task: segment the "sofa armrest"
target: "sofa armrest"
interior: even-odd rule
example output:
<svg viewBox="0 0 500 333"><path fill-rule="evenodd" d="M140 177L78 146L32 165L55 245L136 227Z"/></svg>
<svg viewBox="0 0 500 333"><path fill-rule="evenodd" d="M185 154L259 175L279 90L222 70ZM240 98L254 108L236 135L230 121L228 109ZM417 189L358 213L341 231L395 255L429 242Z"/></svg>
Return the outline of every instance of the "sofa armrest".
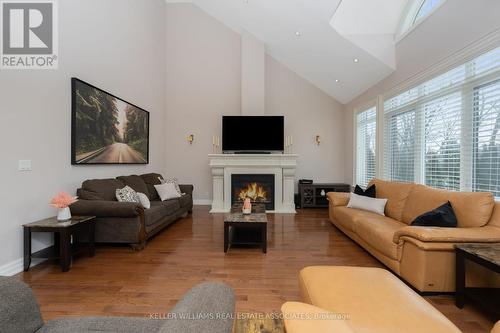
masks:
<svg viewBox="0 0 500 333"><path fill-rule="evenodd" d="M347 206L348 203L350 198L350 193L346 192L327 192L327 197L331 205L335 207L338 206Z"/></svg>
<svg viewBox="0 0 500 333"><path fill-rule="evenodd" d="M181 184L180 183L179 187L182 193L190 194L192 195L194 188L194 186L193 185Z"/></svg>
<svg viewBox="0 0 500 333"><path fill-rule="evenodd" d="M407 226L396 231L393 239L394 243L399 243L402 237L408 237L417 239L423 242L457 243L465 243L472 242L489 243L500 242L500 228L489 226L470 228L453 228L431 227L411 226Z"/></svg>
<svg viewBox="0 0 500 333"><path fill-rule="evenodd" d="M347 333L351 333L355 332L346 324L346 319L339 318L342 314L336 314L309 304L297 302L285 302L281 308L283 314L286 331L288 333L324 332Z"/></svg>
<svg viewBox="0 0 500 333"><path fill-rule="evenodd" d="M99 217L135 217L144 214L144 208L138 203L122 202L114 201L92 200L79 200L70 206L71 213L74 215L91 215Z"/></svg>
<svg viewBox="0 0 500 333"><path fill-rule="evenodd" d="M11 277L0 277L0 332L36 332L44 325L43 320L37 303L31 289L24 283L17 278Z"/></svg>
<svg viewBox="0 0 500 333"><path fill-rule="evenodd" d="M170 318L162 326L160 332L165 333L193 332L216 333L232 333L235 314L235 296L233 290L228 286L222 283L216 282L206 282L193 287L176 305L171 311Z"/></svg>

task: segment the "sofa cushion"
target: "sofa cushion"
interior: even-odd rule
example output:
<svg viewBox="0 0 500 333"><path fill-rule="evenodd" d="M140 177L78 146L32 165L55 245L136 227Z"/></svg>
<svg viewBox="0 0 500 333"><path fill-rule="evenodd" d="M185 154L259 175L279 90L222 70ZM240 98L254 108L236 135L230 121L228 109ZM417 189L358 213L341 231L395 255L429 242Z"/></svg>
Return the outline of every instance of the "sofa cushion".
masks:
<svg viewBox="0 0 500 333"><path fill-rule="evenodd" d="M388 257L395 260L398 260L398 244L394 243L393 240L395 232L400 229L408 225L397 221L391 218L373 214L373 216L364 216L363 218L359 218L356 222L356 231L357 235L372 247Z"/></svg>
<svg viewBox="0 0 500 333"><path fill-rule="evenodd" d="M149 190L146 184L143 179L139 176L135 175L132 175L128 176L121 176L116 178L120 180L124 183L124 184L130 187L137 192L143 193L150 197L149 192Z"/></svg>
<svg viewBox="0 0 500 333"><path fill-rule="evenodd" d="M350 231L355 233L355 220L358 216L363 214L364 212L360 210L356 209L348 208L344 206L338 206L334 208L333 207L334 211L335 223L340 225Z"/></svg>
<svg viewBox="0 0 500 333"><path fill-rule="evenodd" d="M414 185L406 201L401 221L409 225L419 216L436 208L446 203L449 199L449 191L432 188L424 185Z"/></svg>
<svg viewBox="0 0 500 333"><path fill-rule="evenodd" d="M98 200L117 201L116 196L116 190L124 187L125 185L123 182L117 179L94 179L90 180L87 180L82 183L82 191L88 191L90 196L91 194L94 199L101 198Z"/></svg>
<svg viewBox="0 0 500 333"><path fill-rule="evenodd" d="M155 188L154 189L154 185L158 185L161 184L159 178L163 178L161 174L155 173L147 173L149 174L144 174L139 176L143 179L147 186L150 200L160 200L160 198Z"/></svg>
<svg viewBox="0 0 500 333"><path fill-rule="evenodd" d="M458 221L458 227L480 227L488 224L493 212L495 201L492 193L488 192L449 192L449 198Z"/></svg>
<svg viewBox="0 0 500 333"><path fill-rule="evenodd" d="M372 216L381 216L374 213L358 209L350 208L343 206L338 206L334 208L334 214L336 222L345 228L353 232L356 232L356 227L357 221L364 218L368 218Z"/></svg>
<svg viewBox="0 0 500 333"><path fill-rule="evenodd" d="M374 184L376 185L376 198L384 198L388 199L385 210L385 215L401 222L406 201L411 191L415 184L411 183L403 183L399 182L385 181L377 179L373 179L368 185L368 187Z"/></svg>
<svg viewBox="0 0 500 333"><path fill-rule="evenodd" d="M80 189L77 190L77 193L78 199L87 200L103 200L101 196L97 193L86 190L84 190L80 188Z"/></svg>
<svg viewBox="0 0 500 333"><path fill-rule="evenodd" d="M159 201L151 201L151 208L145 210L146 224L147 226L152 225L157 223L164 218L171 216L176 214L180 208L180 204L178 200L174 199L175 200Z"/></svg>

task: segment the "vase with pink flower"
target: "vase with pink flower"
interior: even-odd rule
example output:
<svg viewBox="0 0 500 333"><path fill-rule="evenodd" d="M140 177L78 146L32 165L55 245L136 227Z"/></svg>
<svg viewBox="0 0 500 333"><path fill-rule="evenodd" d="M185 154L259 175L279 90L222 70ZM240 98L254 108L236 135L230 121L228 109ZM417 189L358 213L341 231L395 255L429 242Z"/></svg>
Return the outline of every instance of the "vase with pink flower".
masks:
<svg viewBox="0 0 500 333"><path fill-rule="evenodd" d="M248 196L244 201L242 211L242 213L246 215L251 214L252 208L251 200Z"/></svg>
<svg viewBox="0 0 500 333"><path fill-rule="evenodd" d="M71 219L71 212L69 206L77 201L77 197L74 197L65 192L60 192L50 201L50 205L58 209L58 211L57 220L62 222L63 221L67 221Z"/></svg>

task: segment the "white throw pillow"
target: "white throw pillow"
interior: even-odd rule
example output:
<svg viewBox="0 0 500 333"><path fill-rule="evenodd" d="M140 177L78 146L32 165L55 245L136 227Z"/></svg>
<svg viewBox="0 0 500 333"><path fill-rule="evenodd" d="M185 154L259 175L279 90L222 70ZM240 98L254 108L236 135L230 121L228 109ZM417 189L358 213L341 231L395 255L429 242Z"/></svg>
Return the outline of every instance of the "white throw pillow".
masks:
<svg viewBox="0 0 500 333"><path fill-rule="evenodd" d="M154 185L155 188L159 195L161 200L163 201L175 198L178 198L182 196L177 192L177 191L174 183L166 183L164 184L158 185Z"/></svg>
<svg viewBox="0 0 500 333"><path fill-rule="evenodd" d="M356 193L351 193L349 202L347 206L349 208L355 208L373 212L380 215L385 216L384 212L386 203L387 203L387 199L382 199L372 198L355 194Z"/></svg>
<svg viewBox="0 0 500 333"><path fill-rule="evenodd" d="M131 202L138 203L140 202L138 196L137 197L137 192L130 187L128 186L123 187L125 188L120 189L116 189L115 193L116 197L119 202Z"/></svg>
<svg viewBox="0 0 500 333"><path fill-rule="evenodd" d="M140 203L145 209L149 209L151 206L151 204L149 198L143 193L137 192L137 195Z"/></svg>
<svg viewBox="0 0 500 333"><path fill-rule="evenodd" d="M161 184L170 183L174 183L175 185L176 191L181 195L183 194L178 184L178 179L176 178L171 178L163 179L162 177L158 177L159 180Z"/></svg>

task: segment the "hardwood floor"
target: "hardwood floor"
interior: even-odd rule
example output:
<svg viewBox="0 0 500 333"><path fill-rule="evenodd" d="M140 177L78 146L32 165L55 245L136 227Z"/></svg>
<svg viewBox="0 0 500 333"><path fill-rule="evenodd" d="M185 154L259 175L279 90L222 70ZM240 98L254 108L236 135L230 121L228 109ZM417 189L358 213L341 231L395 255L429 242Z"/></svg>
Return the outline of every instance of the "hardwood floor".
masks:
<svg viewBox="0 0 500 333"><path fill-rule="evenodd" d="M128 246L97 246L96 257L90 258L84 256L76 259L70 271L63 274L55 264L46 262L18 275L31 286L39 302L45 320L66 316L98 315L111 316L148 316L152 313L165 314L189 288L202 281L215 280L224 281L233 287L237 296L237 312L265 312L278 311L284 301L299 300L297 276L301 268L312 265L339 265L383 267L379 262L352 241L329 222L327 210L302 210L296 215L269 215L268 238L268 254L263 254L260 249L231 249L226 256L223 251L223 214L210 215L206 206L195 207L192 216L180 220L153 238L142 252L133 252ZM493 321L468 303L462 311L455 307L452 296L425 297L465 332L477 333L490 331Z"/></svg>

